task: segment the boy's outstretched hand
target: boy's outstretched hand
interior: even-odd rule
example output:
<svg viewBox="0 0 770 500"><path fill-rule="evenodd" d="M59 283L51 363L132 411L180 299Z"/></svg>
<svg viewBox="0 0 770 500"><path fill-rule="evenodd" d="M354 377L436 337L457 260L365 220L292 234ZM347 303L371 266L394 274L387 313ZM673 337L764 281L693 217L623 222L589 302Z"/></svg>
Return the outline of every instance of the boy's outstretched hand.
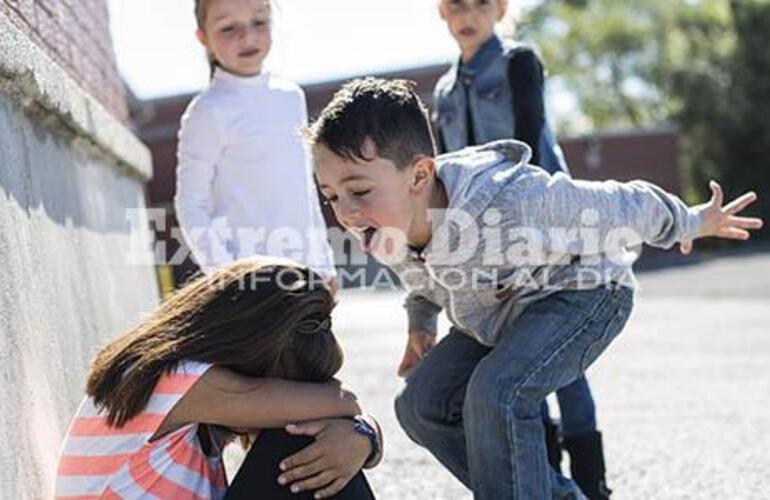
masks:
<svg viewBox="0 0 770 500"><path fill-rule="evenodd" d="M749 229L761 229L764 222L758 218L736 216L743 210L757 199L756 193L750 192L744 194L724 206L724 196L721 186L714 181L710 181L712 196L710 202L694 207L703 213L703 225L699 237L705 237L714 236L727 239L747 240L750 236ZM680 245L680 251L687 256L692 250L693 240L685 240Z"/></svg>
<svg viewBox="0 0 770 500"><path fill-rule="evenodd" d="M436 337L434 335L418 331L411 331L409 335L403 357L398 369L398 376L404 377L419 363L429 350L433 348L436 342Z"/></svg>

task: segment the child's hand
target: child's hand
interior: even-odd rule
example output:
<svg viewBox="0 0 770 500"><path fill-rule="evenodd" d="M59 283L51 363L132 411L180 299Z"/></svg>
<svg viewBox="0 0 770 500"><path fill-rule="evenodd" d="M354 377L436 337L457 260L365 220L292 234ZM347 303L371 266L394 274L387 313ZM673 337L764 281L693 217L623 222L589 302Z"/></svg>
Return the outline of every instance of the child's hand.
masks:
<svg viewBox="0 0 770 500"><path fill-rule="evenodd" d="M759 229L763 226L763 222L760 218L741 217L735 216L755 201L758 196L753 192L749 192L732 201L723 207L724 197L722 189L716 181L711 181L710 186L712 193L711 201L695 208L702 210L703 218L703 225L699 237L714 236L727 239L747 240L750 236L748 229ZM693 244L692 240L685 240L680 245L680 251L686 255L691 252Z"/></svg>
<svg viewBox="0 0 770 500"><path fill-rule="evenodd" d="M343 419L327 419L295 424L291 424L286 427L287 432L294 435L314 436L317 441L284 460L279 465L284 472L277 478L281 485L291 485L291 492L296 493L301 491L316 490L314 497L319 499L332 497L344 488L347 484L363 467L371 451L371 444L368 438L354 430L352 421Z"/></svg>
<svg viewBox="0 0 770 500"><path fill-rule="evenodd" d="M327 285L333 297L336 297L337 293L339 290L339 283L336 277L330 277L326 282Z"/></svg>
<svg viewBox="0 0 770 500"><path fill-rule="evenodd" d="M427 353L431 349L435 346L436 338L433 334L417 331L412 331L409 335L405 351L401 362L398 368L398 376L405 377L419 362Z"/></svg>

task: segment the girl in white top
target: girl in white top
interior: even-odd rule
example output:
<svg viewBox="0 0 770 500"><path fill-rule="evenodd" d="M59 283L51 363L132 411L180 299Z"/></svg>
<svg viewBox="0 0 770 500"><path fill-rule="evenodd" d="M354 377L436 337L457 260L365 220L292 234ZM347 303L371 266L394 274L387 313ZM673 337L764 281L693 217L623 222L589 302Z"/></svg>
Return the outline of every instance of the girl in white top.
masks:
<svg viewBox="0 0 770 500"><path fill-rule="evenodd" d="M192 101L182 119L179 137L177 179L175 206L182 231L194 258L204 271L246 256L258 254L293 258L313 268L336 289L334 261L310 167L310 158L301 135L301 128L308 122L304 92L296 84L275 77L263 69L263 62L271 47L271 8L269 0L196 0L195 7L198 24L197 36L207 50L212 69L211 85Z"/></svg>

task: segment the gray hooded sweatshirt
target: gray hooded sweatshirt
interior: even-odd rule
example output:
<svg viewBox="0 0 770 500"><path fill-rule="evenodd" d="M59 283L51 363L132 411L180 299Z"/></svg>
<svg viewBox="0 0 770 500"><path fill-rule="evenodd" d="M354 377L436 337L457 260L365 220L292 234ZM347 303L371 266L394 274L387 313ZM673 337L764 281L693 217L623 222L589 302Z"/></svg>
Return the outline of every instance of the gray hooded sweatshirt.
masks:
<svg viewBox="0 0 770 500"><path fill-rule="evenodd" d="M443 308L455 327L488 346L495 344L505 322L519 315L531 304L561 290L589 290L604 286L635 286L632 265L643 243L667 249L680 241L697 236L702 224L702 216L675 196L648 182L594 182L575 180L562 173L551 175L538 167L529 165L530 148L522 142L502 140L437 157L438 177L446 189L448 200L447 210L429 212L433 226L431 241L421 252L409 250L403 259L388 263L409 293L406 302L410 330L436 335L437 316Z"/></svg>

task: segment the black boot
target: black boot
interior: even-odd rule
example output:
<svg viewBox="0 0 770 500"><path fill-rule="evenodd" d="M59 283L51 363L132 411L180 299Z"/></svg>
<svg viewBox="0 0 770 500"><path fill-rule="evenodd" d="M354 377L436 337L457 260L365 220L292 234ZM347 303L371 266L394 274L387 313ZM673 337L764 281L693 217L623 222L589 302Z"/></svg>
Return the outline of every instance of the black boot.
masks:
<svg viewBox="0 0 770 500"><path fill-rule="evenodd" d="M591 500L608 500L612 491L606 486L603 446L601 433L596 431L573 437L564 437L563 442L564 449L569 453L571 474L572 478L578 485L583 493Z"/></svg>
<svg viewBox="0 0 770 500"><path fill-rule="evenodd" d="M561 473L561 469L562 449L559 428L556 424L549 420L544 422L546 446L549 464L558 472Z"/></svg>

